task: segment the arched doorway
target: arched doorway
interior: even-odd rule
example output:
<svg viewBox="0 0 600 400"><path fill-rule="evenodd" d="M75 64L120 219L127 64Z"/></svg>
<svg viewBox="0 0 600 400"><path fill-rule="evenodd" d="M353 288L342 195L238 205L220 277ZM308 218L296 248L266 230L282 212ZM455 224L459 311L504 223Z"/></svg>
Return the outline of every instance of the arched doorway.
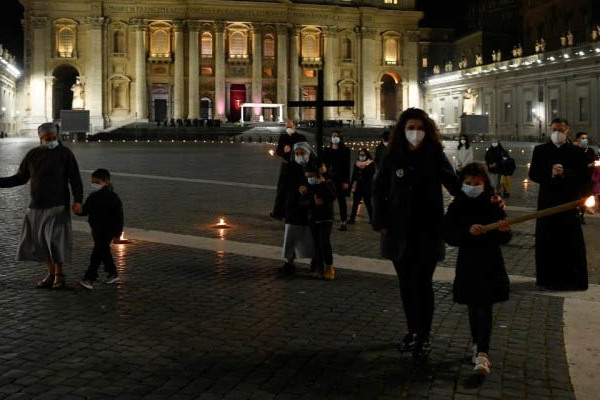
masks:
<svg viewBox="0 0 600 400"><path fill-rule="evenodd" d="M200 118L205 120L209 120L212 119L212 99L208 97L202 97L200 101Z"/></svg>
<svg viewBox="0 0 600 400"><path fill-rule="evenodd" d="M71 89L80 73L72 66L68 65L64 65L56 68L53 74L54 78L53 93L53 119L56 120L60 119L60 110L72 110L73 93Z"/></svg>
<svg viewBox="0 0 600 400"><path fill-rule="evenodd" d="M381 120L396 121L398 114L398 82L391 74L384 74L381 80Z"/></svg>

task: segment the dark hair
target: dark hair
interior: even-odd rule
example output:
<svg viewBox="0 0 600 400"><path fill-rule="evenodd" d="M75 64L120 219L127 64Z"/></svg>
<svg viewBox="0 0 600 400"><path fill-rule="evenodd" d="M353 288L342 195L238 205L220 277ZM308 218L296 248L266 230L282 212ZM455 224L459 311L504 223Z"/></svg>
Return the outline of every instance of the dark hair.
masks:
<svg viewBox="0 0 600 400"><path fill-rule="evenodd" d="M390 131L389 130L385 130L381 135L381 139L386 141L389 140L390 135Z"/></svg>
<svg viewBox="0 0 600 400"><path fill-rule="evenodd" d="M110 181L110 174L108 170L106 169L96 169L92 174L92 178L95 178L104 181Z"/></svg>
<svg viewBox="0 0 600 400"><path fill-rule="evenodd" d="M576 135L576 139L579 140L581 137L582 136L584 135L589 136L587 132L580 131L582 132L578 132Z"/></svg>
<svg viewBox="0 0 600 400"><path fill-rule="evenodd" d="M557 123L563 123L567 125L568 126L570 126L568 120L564 118L560 118L560 117L552 120L551 125Z"/></svg>
<svg viewBox="0 0 600 400"><path fill-rule="evenodd" d="M367 160L372 160L372 157L368 149L366 148L362 148L359 150L359 154L360 152L364 152L367 158Z"/></svg>
<svg viewBox="0 0 600 400"><path fill-rule="evenodd" d="M459 137L459 143L458 150L460 150L464 144L460 143L461 138L465 137L465 149L469 149L470 147L470 140L468 136L464 134L460 136Z"/></svg>
<svg viewBox="0 0 600 400"><path fill-rule="evenodd" d="M339 147L344 147L345 145L344 138L342 133L341 130L337 129L334 129L332 132L332 136L335 133L337 133L340 139Z"/></svg>
<svg viewBox="0 0 600 400"><path fill-rule="evenodd" d="M484 192L490 196L494 194L494 190L491 183L486 167L482 164L474 162L467 165L460 171L459 175L461 183L468 177L474 177L481 178L484 183Z"/></svg>
<svg viewBox="0 0 600 400"><path fill-rule="evenodd" d="M421 120L424 126L425 136L423 140L422 147L430 147L428 146L442 148L441 136L435 123L423 109L413 108L409 108L403 112L391 135L391 138L389 146L389 152L393 154L403 153L408 150L408 142L405 135L405 130L407 122L412 119Z"/></svg>

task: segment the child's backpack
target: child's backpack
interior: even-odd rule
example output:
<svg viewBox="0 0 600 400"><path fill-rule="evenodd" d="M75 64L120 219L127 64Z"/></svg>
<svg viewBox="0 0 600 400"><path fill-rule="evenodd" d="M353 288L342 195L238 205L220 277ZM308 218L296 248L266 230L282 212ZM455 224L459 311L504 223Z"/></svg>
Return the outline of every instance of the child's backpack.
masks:
<svg viewBox="0 0 600 400"><path fill-rule="evenodd" d="M516 164L514 158L510 157L504 157L501 164L501 175L510 176L514 175L513 174L516 169Z"/></svg>

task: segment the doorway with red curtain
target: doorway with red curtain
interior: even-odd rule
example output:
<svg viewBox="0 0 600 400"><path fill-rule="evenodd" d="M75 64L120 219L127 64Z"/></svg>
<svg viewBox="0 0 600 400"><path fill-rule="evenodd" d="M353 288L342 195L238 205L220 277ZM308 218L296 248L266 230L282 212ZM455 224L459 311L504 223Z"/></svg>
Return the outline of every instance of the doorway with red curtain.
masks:
<svg viewBox="0 0 600 400"><path fill-rule="evenodd" d="M232 84L230 90L230 122L236 122L240 121L241 117L241 107L246 101L246 86L243 84Z"/></svg>

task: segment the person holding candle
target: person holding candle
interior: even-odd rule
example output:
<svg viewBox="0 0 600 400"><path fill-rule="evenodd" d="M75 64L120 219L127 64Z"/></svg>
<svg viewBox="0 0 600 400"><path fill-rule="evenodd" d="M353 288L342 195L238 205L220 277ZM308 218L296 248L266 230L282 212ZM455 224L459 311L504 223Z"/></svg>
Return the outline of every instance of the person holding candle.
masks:
<svg viewBox="0 0 600 400"><path fill-rule="evenodd" d="M512 237L510 224L506 219L506 215L499 203L492 201L494 192L484 166L475 162L464 167L461 173L462 187L461 193L451 202L444 220L444 240L451 246L459 247L453 291L453 296L456 303L467 305L473 344L473 354L472 361L475 365L474 370L478 373L490 375L489 351L493 317L492 312L492 304L508 300L509 294L509 279L505 268L500 245L508 243ZM483 233L483 225L500 221L498 230Z"/></svg>
<svg viewBox="0 0 600 400"><path fill-rule="evenodd" d="M341 223L340 224L340 231L347 231L347 207L346 198L349 192L350 170L350 149L345 145L341 131L334 130L331 137L331 146L324 149L323 156L323 160L330 178L335 183Z"/></svg>
<svg viewBox="0 0 600 400"><path fill-rule="evenodd" d="M586 247L577 209L536 220L535 256L536 270L536 283L541 290L588 290L588 281ZM533 153L529 174L530 179L539 184L538 210L540 210L581 199L591 194L591 182L586 161L580 148L566 141L570 130L567 120L562 118L555 118L551 125L552 133L550 142L535 147Z"/></svg>
<svg viewBox="0 0 600 400"><path fill-rule="evenodd" d="M372 227L381 233L381 257L391 260L398 275L401 299L409 330L402 340L401 351L412 351L414 360L426 358L430 350L430 333L434 308L434 296L432 284L433 274L437 263L445 258L445 248L442 235L442 223L444 215L442 185L455 197L460 194L460 184L453 167L444 154L440 134L433 120L422 109L410 108L403 112L390 138L389 150L374 181Z"/></svg>

